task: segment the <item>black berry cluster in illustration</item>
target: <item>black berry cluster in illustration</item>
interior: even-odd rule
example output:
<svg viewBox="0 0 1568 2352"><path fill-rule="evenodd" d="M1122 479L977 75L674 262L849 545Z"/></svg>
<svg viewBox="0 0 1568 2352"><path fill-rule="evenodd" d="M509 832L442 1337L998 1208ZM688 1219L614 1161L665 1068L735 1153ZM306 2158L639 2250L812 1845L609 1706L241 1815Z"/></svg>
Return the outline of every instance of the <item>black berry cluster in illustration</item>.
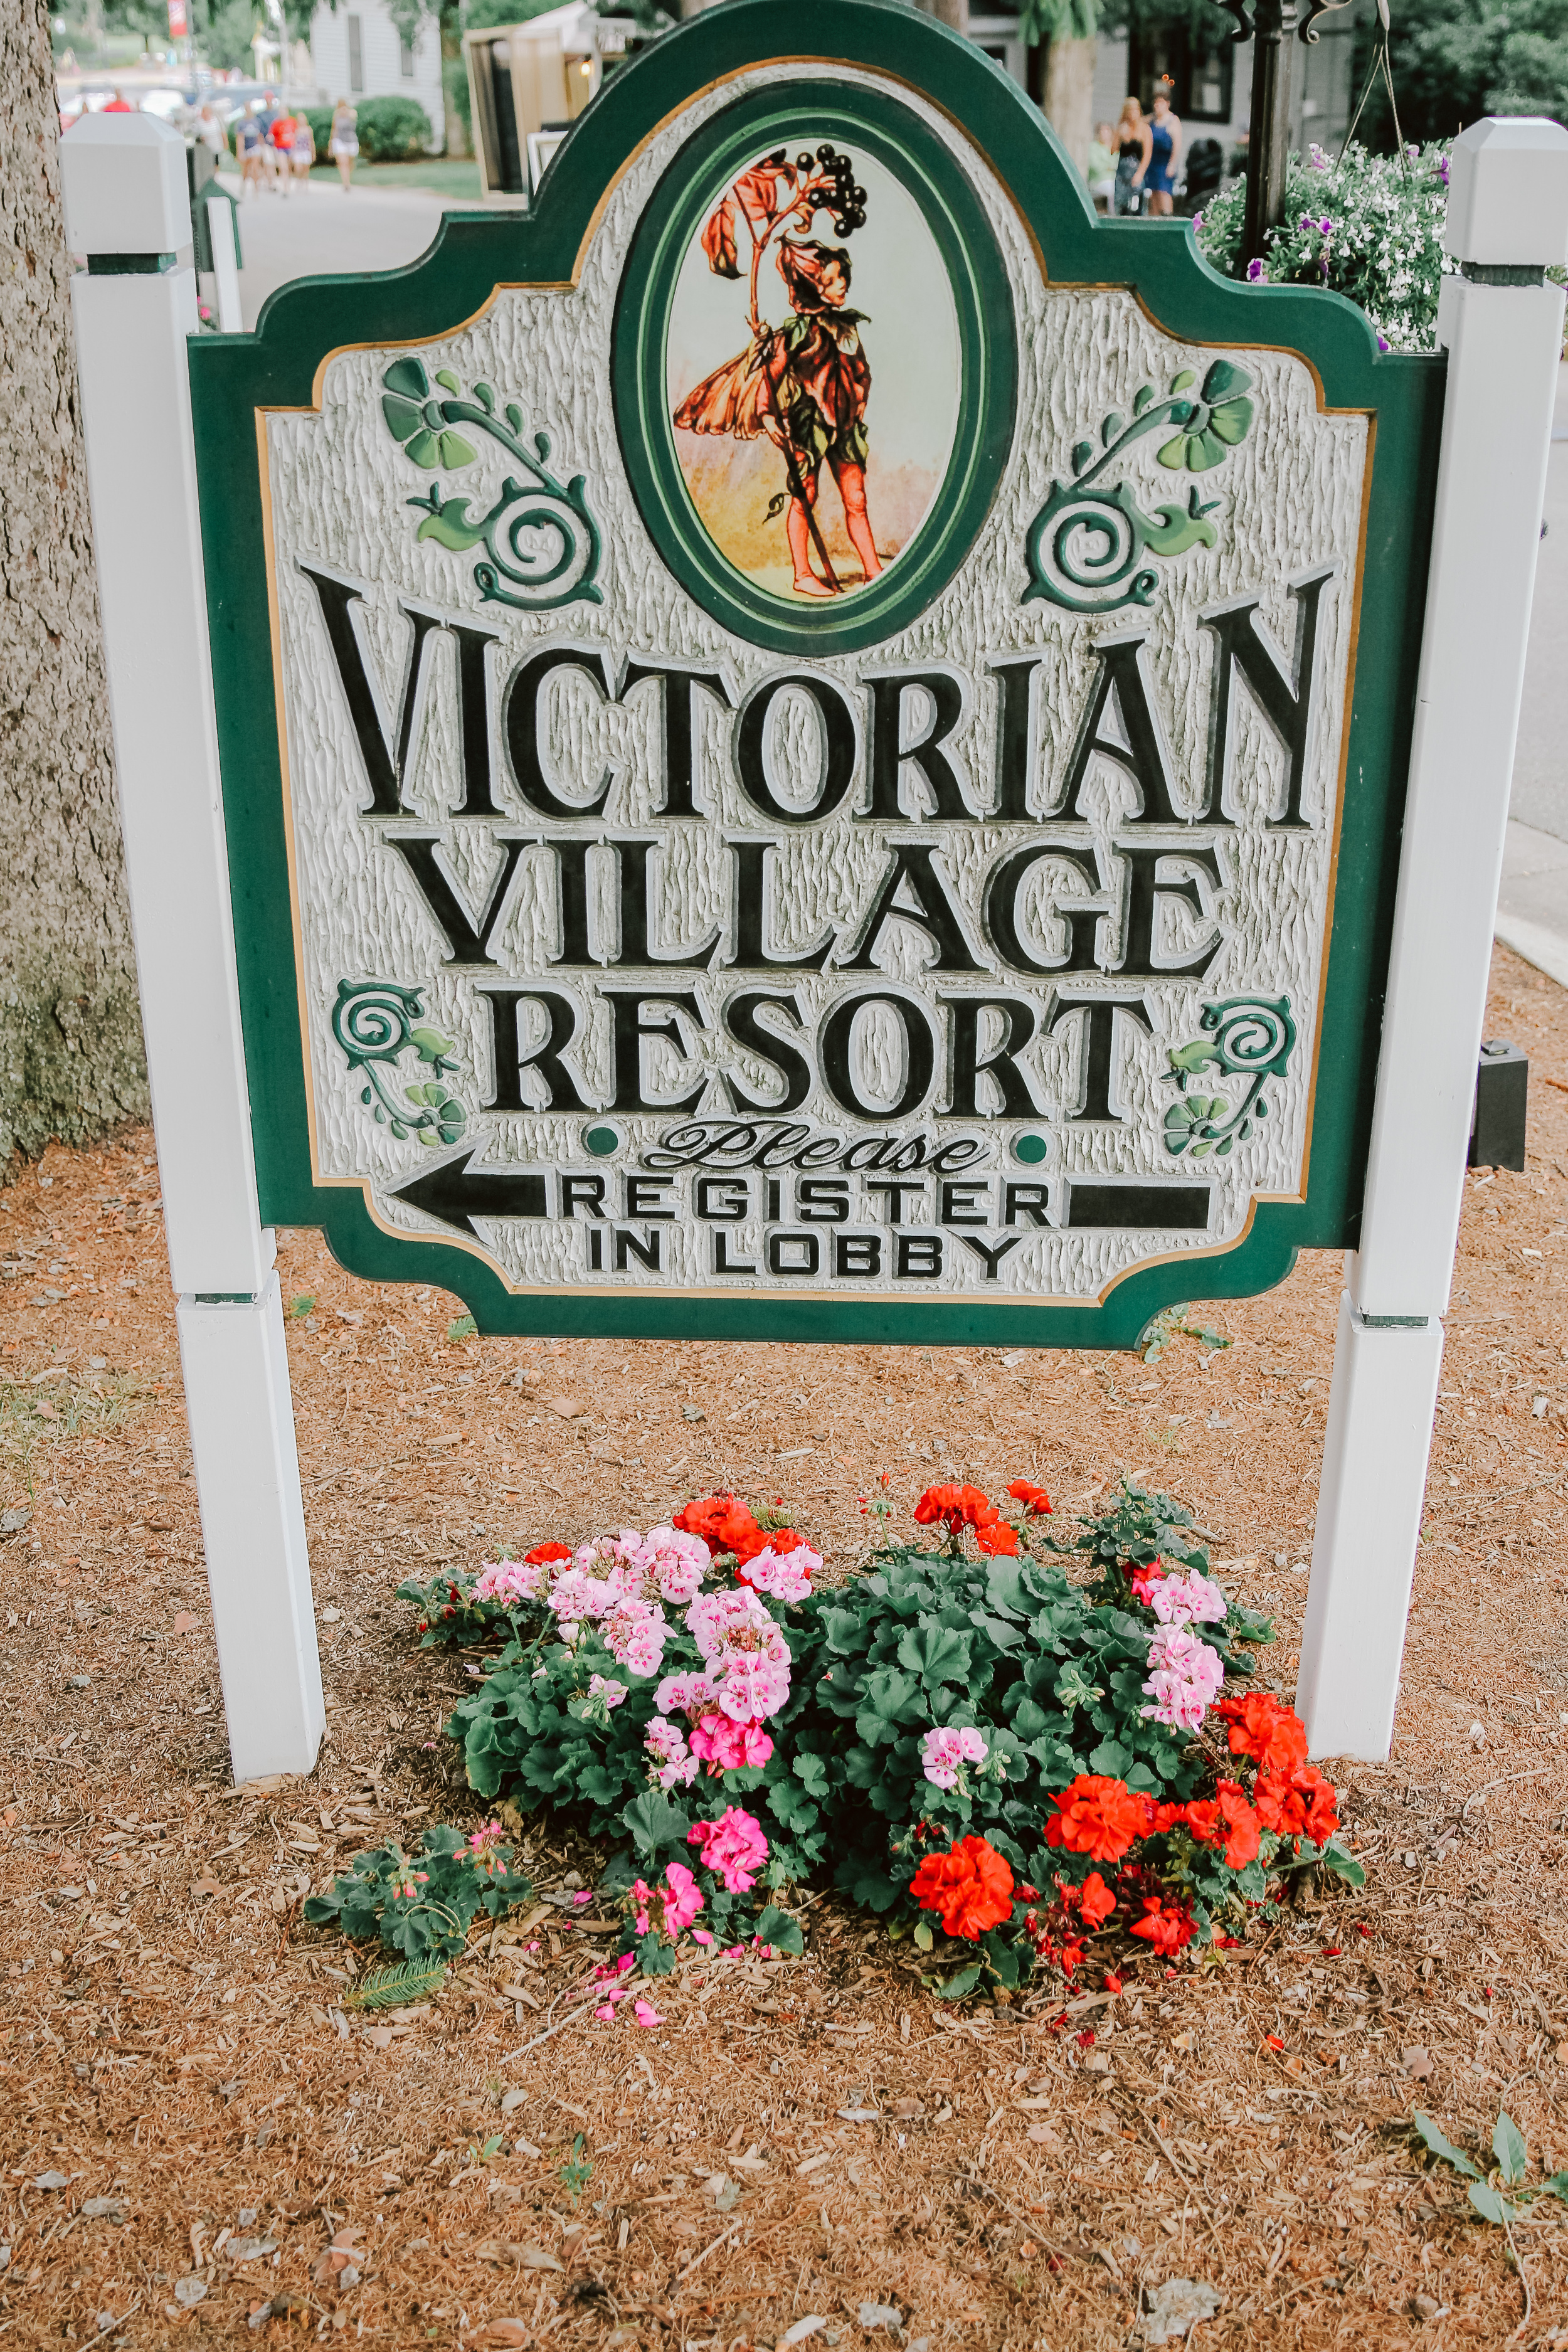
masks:
<svg viewBox="0 0 1568 2352"><path fill-rule="evenodd" d="M811 173L814 162L818 168L818 177L828 182L818 200L828 212L839 235L844 237L866 224L866 189L855 183L853 160L847 152L837 152L826 142L817 148L815 158L805 152L796 158L796 167L804 182Z"/></svg>

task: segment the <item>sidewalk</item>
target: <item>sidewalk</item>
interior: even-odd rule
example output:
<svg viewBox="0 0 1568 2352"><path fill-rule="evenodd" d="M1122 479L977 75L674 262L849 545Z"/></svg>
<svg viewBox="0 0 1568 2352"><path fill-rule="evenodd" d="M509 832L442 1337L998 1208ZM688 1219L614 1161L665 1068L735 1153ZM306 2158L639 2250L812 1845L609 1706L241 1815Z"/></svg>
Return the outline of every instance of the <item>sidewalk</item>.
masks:
<svg viewBox="0 0 1568 2352"><path fill-rule="evenodd" d="M239 200L238 221L243 259L239 285L245 328L253 330L268 297L291 280L318 275L386 270L407 266L426 252L435 238L445 209L471 209L468 201L445 197L432 189L391 190L356 186L346 198L336 177L316 174L285 196L268 192ZM223 184L239 198L238 177L224 173Z"/></svg>

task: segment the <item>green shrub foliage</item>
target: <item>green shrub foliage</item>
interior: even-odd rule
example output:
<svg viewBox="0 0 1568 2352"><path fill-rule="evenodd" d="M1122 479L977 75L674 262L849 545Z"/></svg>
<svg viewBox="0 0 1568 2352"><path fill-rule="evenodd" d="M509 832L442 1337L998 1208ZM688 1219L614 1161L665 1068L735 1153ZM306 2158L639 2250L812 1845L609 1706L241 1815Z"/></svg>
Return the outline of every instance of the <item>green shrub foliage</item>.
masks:
<svg viewBox="0 0 1568 2352"><path fill-rule="evenodd" d="M495 1920L531 1895L531 1881L511 1868L511 1847L502 1843L499 1826L492 1825L470 1836L445 1825L425 1832L418 1853L411 1857L394 1843L355 1855L351 1870L336 1877L329 1892L307 1899L303 1916L313 1926L335 1925L353 1941L378 1938L383 1946L412 1961L433 1962L460 1956L472 1921L481 1914Z"/></svg>
<svg viewBox="0 0 1568 2352"><path fill-rule="evenodd" d="M433 129L425 109L413 98L393 94L363 99L357 103L357 133L363 157L371 163L397 163L419 160L431 151ZM325 142L318 139L319 152L325 153Z"/></svg>

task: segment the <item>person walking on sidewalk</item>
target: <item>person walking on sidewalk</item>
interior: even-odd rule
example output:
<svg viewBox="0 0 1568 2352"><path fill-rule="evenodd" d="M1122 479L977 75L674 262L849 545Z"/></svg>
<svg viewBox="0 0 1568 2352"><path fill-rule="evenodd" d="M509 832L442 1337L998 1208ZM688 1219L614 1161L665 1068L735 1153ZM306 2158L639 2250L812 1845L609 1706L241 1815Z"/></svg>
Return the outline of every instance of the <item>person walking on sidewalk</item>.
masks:
<svg viewBox="0 0 1568 2352"><path fill-rule="evenodd" d="M340 98L334 108L329 136L329 153L336 163L344 194L350 194L353 173L359 152L356 110L346 98Z"/></svg>
<svg viewBox="0 0 1568 2352"><path fill-rule="evenodd" d="M296 119L289 111L279 111L268 127L267 137L275 184L285 197L291 193L293 179L292 153L297 127Z"/></svg>
<svg viewBox="0 0 1568 2352"><path fill-rule="evenodd" d="M235 130L235 152L240 166L243 195L252 195L261 188L265 181L268 151L264 130L253 105L247 106Z"/></svg>
<svg viewBox="0 0 1568 2352"><path fill-rule="evenodd" d="M308 181L309 174L316 161L316 151L313 132L306 117L301 113L296 117L289 159L289 163L294 179L302 185Z"/></svg>

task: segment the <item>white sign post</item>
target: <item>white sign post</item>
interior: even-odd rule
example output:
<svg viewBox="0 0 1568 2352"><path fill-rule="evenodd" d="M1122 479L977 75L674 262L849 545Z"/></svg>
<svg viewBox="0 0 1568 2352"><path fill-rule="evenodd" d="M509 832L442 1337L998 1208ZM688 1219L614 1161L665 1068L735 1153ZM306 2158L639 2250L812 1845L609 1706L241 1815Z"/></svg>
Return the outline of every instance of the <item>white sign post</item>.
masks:
<svg viewBox="0 0 1568 2352"><path fill-rule="evenodd" d="M185 341L197 326L188 202L184 143L176 131L149 114L84 116L60 148L68 246L89 260L72 286L94 538L132 916L185 1394L235 1779L312 1769L325 1725L273 1235L258 1220L236 972L197 517Z"/></svg>
<svg viewBox="0 0 1568 2352"><path fill-rule="evenodd" d="M1297 1702L1314 1754L1383 1759L1389 1752L1421 1517L1480 1045L1563 321L1563 291L1542 274L1568 255L1568 131L1551 121L1521 119L1473 124L1455 142L1446 243L1460 271L1444 281L1437 331L1449 358L1433 544L1387 998L1360 1249L1347 1255Z"/></svg>

